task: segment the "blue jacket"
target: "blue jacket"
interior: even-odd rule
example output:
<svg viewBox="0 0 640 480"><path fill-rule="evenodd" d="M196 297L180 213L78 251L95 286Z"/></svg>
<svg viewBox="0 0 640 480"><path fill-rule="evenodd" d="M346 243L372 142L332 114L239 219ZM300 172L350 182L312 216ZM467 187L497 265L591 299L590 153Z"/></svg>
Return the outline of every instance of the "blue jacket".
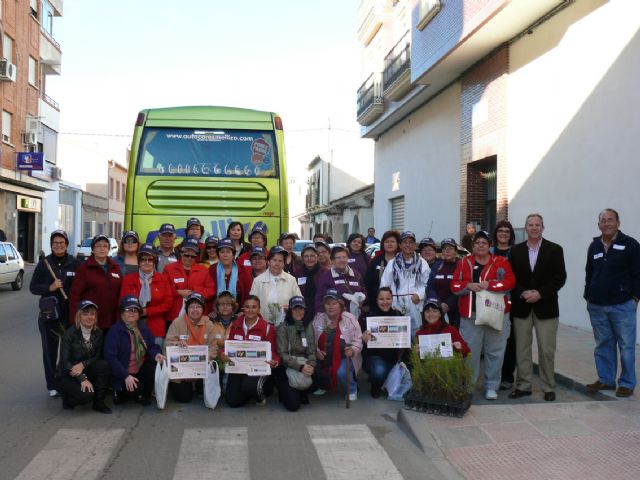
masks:
<svg viewBox="0 0 640 480"><path fill-rule="evenodd" d="M41 259L35 269L29 287L32 294L43 297L54 296L58 299L60 321L65 327L69 322L69 303L64 298L59 290L52 292L49 291L49 286L55 281ZM73 279L75 278L75 271L81 263L69 253L64 257L58 258L51 255L46 256L46 260L52 268L57 277L62 281L65 292L69 297L71 291Z"/></svg>
<svg viewBox="0 0 640 480"><path fill-rule="evenodd" d="M131 352L131 341L129 332L123 320L120 320L109 329L105 342L104 349L104 359L110 364L112 375L112 385L115 390L121 390L124 386L124 381L129 375L128 369ZM140 331L144 340L147 345L147 354L145 361L149 358L154 359L157 354L162 352L160 347L155 343L154 338L150 331L144 326L139 326Z"/></svg>
<svg viewBox="0 0 640 480"><path fill-rule="evenodd" d="M600 237L595 237L588 250L586 269L586 276L584 297L588 302L599 305L613 305L626 302L633 298L640 299L640 244L633 238L618 231L615 241L611 245L606 253Z"/></svg>

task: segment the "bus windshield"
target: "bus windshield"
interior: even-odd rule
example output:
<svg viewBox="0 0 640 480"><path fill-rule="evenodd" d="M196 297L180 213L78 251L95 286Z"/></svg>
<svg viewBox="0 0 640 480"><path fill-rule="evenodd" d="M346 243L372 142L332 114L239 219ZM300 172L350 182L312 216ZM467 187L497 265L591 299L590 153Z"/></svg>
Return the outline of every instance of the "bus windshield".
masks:
<svg viewBox="0 0 640 480"><path fill-rule="evenodd" d="M278 178L278 164L274 150L275 141L271 131L168 128L145 127L138 159L137 174L159 176L261 178Z"/></svg>

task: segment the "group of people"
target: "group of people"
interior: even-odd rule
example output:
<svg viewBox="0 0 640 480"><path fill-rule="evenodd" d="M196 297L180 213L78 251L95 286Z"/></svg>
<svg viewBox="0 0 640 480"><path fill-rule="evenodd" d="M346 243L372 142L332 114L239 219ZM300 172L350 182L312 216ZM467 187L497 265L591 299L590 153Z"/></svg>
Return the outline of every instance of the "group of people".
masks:
<svg viewBox="0 0 640 480"><path fill-rule="evenodd" d="M230 373L222 375L225 401L234 408L252 401L262 405L276 389L280 402L291 412L309 402L309 394L321 395L328 390L341 389L352 400L358 399L357 381L361 369L368 374L371 396L380 397L387 375L398 361L409 361L408 349L366 348L372 337L365 319L373 317L410 316L411 336L451 333L453 348L471 362L474 384L480 373L480 358L484 355L484 392L487 399L497 399L497 389L515 387L509 395L512 399L531 394L533 373L531 357L532 331L536 331L539 352L540 374L545 401L555 400L554 359L559 310L557 293L566 280L562 247L543 238L544 223L540 214L531 214L525 221L526 241L515 246L514 229L508 221L499 222L492 236L481 230L472 235L472 254L459 258L457 241L448 237L438 244L430 237L418 241L412 232L384 231L378 253L372 259L365 251L366 242L376 238L372 228L366 240L361 234L350 234L346 245L329 245L321 236L305 246L299 255L294 252L295 234L284 234L269 249L266 228L258 222L245 237L244 225L232 221L224 238L204 237L204 227L196 217L186 222L186 238L178 244L175 226L167 222L159 228L158 246L142 244L136 231L124 232L117 257L110 258L108 237L99 234L91 240L91 257L81 263L67 252L69 241L64 230L51 232L51 253L38 263L31 282L31 292L40 296L39 328L41 333L45 377L50 396L61 396L64 409L91 402L98 412L111 413L106 401L109 390L116 405L131 399L148 406L153 391L155 362L164 362L167 347L207 345L210 361L217 361L223 370L226 363L225 340L260 341L271 343L270 375L258 376ZM618 328L617 318L624 313L611 302L624 301L626 310L635 312L638 294L638 244L608 221L613 210L604 210L600 216L602 234L590 248L585 295L593 321L598 323L596 357L599 379L591 389L616 388L616 341L625 348L617 395L631 395L636 382L627 349L635 345L635 330ZM476 295L482 291L497 293L505 313L499 329L476 322ZM202 380L171 380L168 389L176 402L189 402L203 389ZM70 325L60 340L59 325Z"/></svg>

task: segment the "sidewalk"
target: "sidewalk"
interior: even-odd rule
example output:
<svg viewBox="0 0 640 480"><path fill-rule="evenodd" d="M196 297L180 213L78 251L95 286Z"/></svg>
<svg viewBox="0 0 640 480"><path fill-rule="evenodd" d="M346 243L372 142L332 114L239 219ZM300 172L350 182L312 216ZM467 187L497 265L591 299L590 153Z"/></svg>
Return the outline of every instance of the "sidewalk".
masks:
<svg viewBox="0 0 640 480"><path fill-rule="evenodd" d="M501 405L473 405L463 419L444 417L406 410L400 411L399 421L446 478L457 479L543 479L547 480L564 479L640 479L640 391L628 399L618 399L608 391L611 401L595 401L586 396L585 401L566 403L556 402L550 403ZM577 391L584 391L584 385L597 380L593 357L594 340L591 332L560 325L558 336L556 360L556 374L558 382ZM640 365L640 352L637 352L636 370Z"/></svg>

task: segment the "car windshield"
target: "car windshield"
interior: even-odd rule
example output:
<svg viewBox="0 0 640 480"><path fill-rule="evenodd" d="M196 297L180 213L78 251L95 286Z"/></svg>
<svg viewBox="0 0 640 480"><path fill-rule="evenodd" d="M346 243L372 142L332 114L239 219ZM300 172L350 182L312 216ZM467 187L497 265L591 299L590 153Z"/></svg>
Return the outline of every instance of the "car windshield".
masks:
<svg viewBox="0 0 640 480"><path fill-rule="evenodd" d="M92 238L87 238L82 242L81 247L91 247Z"/></svg>

